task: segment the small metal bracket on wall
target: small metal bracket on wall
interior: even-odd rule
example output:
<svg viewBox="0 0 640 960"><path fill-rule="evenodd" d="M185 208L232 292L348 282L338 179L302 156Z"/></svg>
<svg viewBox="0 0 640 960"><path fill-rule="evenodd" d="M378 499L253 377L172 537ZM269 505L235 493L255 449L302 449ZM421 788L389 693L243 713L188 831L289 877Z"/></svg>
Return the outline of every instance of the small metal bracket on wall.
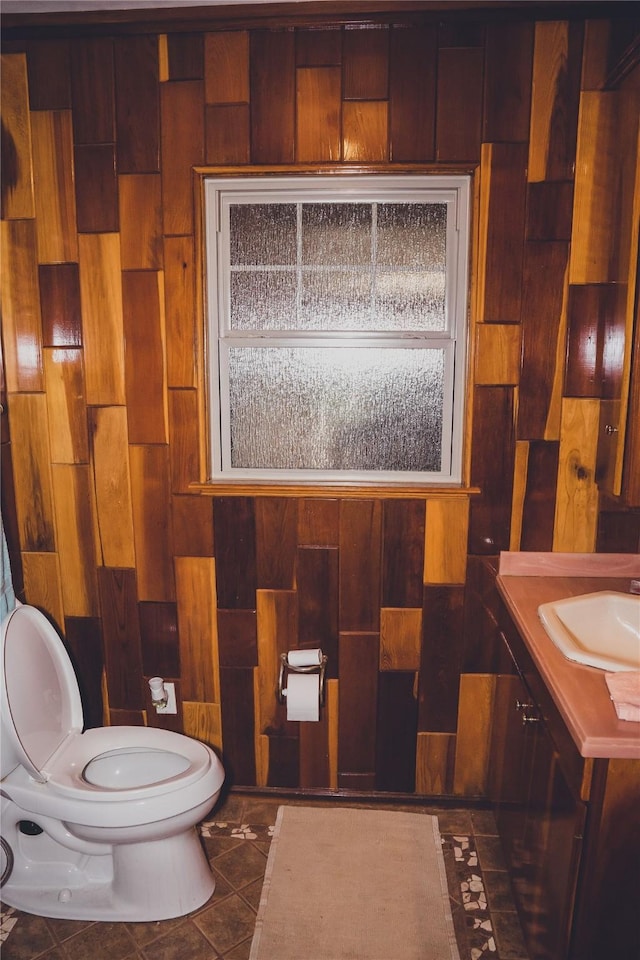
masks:
<svg viewBox="0 0 640 960"><path fill-rule="evenodd" d="M284 684L286 671L308 674L319 673L319 705L323 708L325 701L325 673L328 657L323 655L319 664L314 664L307 666L300 666L289 664L287 653L280 654L280 664L278 681L277 696L278 703L283 704L286 702L286 687Z"/></svg>

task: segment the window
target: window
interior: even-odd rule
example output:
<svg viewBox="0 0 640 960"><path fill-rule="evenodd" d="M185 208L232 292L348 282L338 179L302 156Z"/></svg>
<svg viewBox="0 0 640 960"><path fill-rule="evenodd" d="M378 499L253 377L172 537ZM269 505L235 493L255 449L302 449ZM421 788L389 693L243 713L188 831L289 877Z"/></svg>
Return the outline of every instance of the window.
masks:
<svg viewBox="0 0 640 960"><path fill-rule="evenodd" d="M464 176L312 176L207 179L205 187L207 244L212 478L246 480L460 482L464 407L469 203L469 178Z"/></svg>

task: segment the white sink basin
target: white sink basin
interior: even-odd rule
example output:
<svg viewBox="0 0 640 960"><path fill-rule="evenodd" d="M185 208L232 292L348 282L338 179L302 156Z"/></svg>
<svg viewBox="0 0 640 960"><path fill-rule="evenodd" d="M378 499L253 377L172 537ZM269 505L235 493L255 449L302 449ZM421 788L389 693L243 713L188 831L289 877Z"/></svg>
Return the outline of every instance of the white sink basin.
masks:
<svg viewBox="0 0 640 960"><path fill-rule="evenodd" d="M610 591L602 591L543 604L539 606L538 613L543 626L554 643L567 658L579 663L611 671L640 670L640 596Z"/></svg>

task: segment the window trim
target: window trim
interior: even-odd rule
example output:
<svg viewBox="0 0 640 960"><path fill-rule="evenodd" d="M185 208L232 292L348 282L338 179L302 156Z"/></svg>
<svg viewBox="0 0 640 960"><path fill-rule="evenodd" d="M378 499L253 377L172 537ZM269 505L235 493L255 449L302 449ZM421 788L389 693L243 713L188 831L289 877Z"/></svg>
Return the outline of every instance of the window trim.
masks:
<svg viewBox="0 0 640 960"><path fill-rule="evenodd" d="M467 484L467 448L468 366L471 320L470 316L473 183L471 171L435 172L424 170L358 168L347 172L343 167L303 171L286 168L246 168L200 169L203 206L204 275L203 280L205 323L206 414L208 451L207 484L227 490L281 487L285 489L351 490L357 488L413 489L474 492ZM445 394L445 412L451 424L450 471L435 473L372 471L304 471L223 469L220 397L219 339L260 340L262 345L311 345L316 331L261 331L258 338L254 331L230 330L226 316L221 330L218 319L220 297L217 236L219 236L221 199L228 192L249 202L283 199L283 186L294 191L290 202L322 201L317 181L319 175L332 198L349 201L388 202L433 199L443 202L442 190L449 192L445 202L455 202L456 218L454 228L460 239L455 245L457 286L447 272L448 321L446 330L413 332L393 331L376 332L375 338L386 341L385 346L401 345L404 349L429 341L453 344L453 399ZM374 337L367 332L331 332L331 340L354 341L362 339L374 346ZM394 196L380 197L380 190L390 186L399 191ZM215 233L210 228L213 209Z"/></svg>

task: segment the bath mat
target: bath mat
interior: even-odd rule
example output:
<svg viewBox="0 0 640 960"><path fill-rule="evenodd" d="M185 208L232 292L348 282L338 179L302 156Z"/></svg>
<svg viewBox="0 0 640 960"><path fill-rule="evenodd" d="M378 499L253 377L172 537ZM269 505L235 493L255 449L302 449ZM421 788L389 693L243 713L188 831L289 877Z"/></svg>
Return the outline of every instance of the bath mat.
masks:
<svg viewBox="0 0 640 960"><path fill-rule="evenodd" d="M366 809L280 806L267 865L249 960L459 960L448 896L443 855L437 819L429 815Z"/></svg>

